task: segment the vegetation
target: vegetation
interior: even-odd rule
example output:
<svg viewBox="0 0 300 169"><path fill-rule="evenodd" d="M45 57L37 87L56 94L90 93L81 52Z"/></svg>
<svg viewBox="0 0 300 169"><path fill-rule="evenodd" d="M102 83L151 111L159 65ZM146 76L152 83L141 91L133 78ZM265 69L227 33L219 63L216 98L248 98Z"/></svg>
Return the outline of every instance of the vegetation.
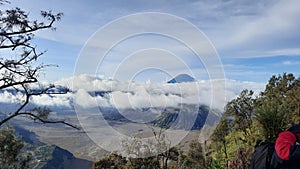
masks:
<svg viewBox="0 0 300 169"><path fill-rule="evenodd" d="M180 157L180 164L179 164L182 169L196 169L200 168L204 169L208 168L208 164L206 163L206 159L205 159L202 146L199 142L195 141L192 141L189 145L189 149L186 154L186 156L183 152Z"/></svg>
<svg viewBox="0 0 300 169"><path fill-rule="evenodd" d="M46 51L39 52L36 47L32 42L37 31L49 29L55 30L54 23L60 20L63 14L61 13L54 14L50 11L41 11L42 21L36 20L30 20L27 12L24 11L18 8L4 10L0 9L0 49L1 53L0 58L0 90L9 90L13 93L17 93L21 95L18 102L16 109L11 112L7 112L5 117L0 119L0 127L12 119L18 116L24 116L37 122L46 123L61 123L77 129L78 127L68 123L63 120L49 120L47 117L51 111L46 108L36 108L33 110L25 110L25 108L30 102L31 98L35 96L65 94L70 90L61 87L59 88L52 84L48 85L40 85L39 76L43 69L51 65L40 63L38 60ZM0 6L10 2L4 0L0 0Z"/></svg>
<svg viewBox="0 0 300 169"><path fill-rule="evenodd" d="M121 155L116 153L112 153L103 158L94 164L94 169L104 169L108 168L125 169L167 169L169 168L176 169L180 166L183 169L197 169L201 168L206 169L206 164L201 145L199 142L195 141L191 142L189 151L185 155L183 152L179 152L179 148L172 147L167 151L153 156L143 157L130 157L126 158Z"/></svg>
<svg viewBox="0 0 300 169"><path fill-rule="evenodd" d="M188 151L182 152L180 147L172 147L162 130L158 132L153 130L154 140L145 143L136 137L124 143L128 158L123 157L119 154L113 153L95 163L95 168L122 168L126 169L145 168L160 168L162 169L182 167L180 168L249 168L252 150L257 139L267 140L274 142L279 132L287 129L291 124L300 123L300 78L296 78L293 74L284 74L271 77L264 91L258 95L254 95L254 92L246 89L241 92L239 96L231 101L226 105L224 114L210 138L210 143L208 148L203 153L202 145L197 142L191 142ZM47 108L42 108L26 109L26 107L34 96L64 94L70 91L65 88L58 87L54 85L41 85L39 79L40 74L45 67L52 66L38 62L40 58L46 51L38 52L36 45L32 43L37 31L50 29L55 30L54 23L62 18L62 13L58 13L54 14L50 11L41 11L41 20L30 20L27 12L17 8L4 10L0 9L0 90L9 90L14 93L19 93L21 96L15 110L0 117L0 165L2 169L19 168L27 169L30 158L30 154L23 156L19 155L25 143L16 135L12 129L8 127L4 127L8 121L18 116L23 116L29 118L34 122L49 123L60 123L78 129L78 127L68 123L64 120L48 119L51 110ZM175 121L177 114L164 114L161 121L156 122L158 126L170 127L170 123ZM0 5L4 5L9 2L5 0L0 0ZM202 127L202 124L195 126L195 128Z"/></svg>
<svg viewBox="0 0 300 169"><path fill-rule="evenodd" d="M214 162L212 168L249 168L251 157L255 144L258 139L273 142L275 142L277 135L282 131L286 130L290 125L299 123L300 113L299 104L300 106L300 100L299 96L300 92L300 77L295 78L293 74L284 73L284 75L272 76L266 86L265 90L255 97L253 91L243 90L238 97L227 104L222 118L216 129L212 135L210 147L211 157Z"/></svg>
<svg viewBox="0 0 300 169"><path fill-rule="evenodd" d="M264 91L259 94L255 95L253 91L246 89L242 91L238 97L227 103L223 116L215 128L213 133L208 141L210 144L203 153L202 145L198 142L192 141L188 150L184 152L178 147L172 147L177 153L168 161L163 161L160 155L154 156L150 156L144 159L138 158L134 160L131 158L125 158L116 154L108 156L96 163L96 169L104 168L102 164L108 164L111 159L116 157L120 160L111 160L114 161L122 161L122 167L114 164L115 168L124 168L128 169L137 168L146 168L150 165L155 166L154 168L178 168L180 164L181 169L189 168L226 169L247 169L250 167L251 155L257 140L264 140L274 142L277 136L281 131L285 130L291 125L300 122L300 78L295 78L293 74L284 73L283 75L273 76L270 79ZM159 137L161 144L166 150L171 149L168 145L164 137ZM145 147L140 141L135 144L131 142L128 144L136 148L138 144L141 147ZM138 149L132 149L132 152L137 152Z"/></svg>
<svg viewBox="0 0 300 169"><path fill-rule="evenodd" d="M47 123L60 123L77 129L79 128L63 120L57 119L48 119L51 109L44 107L37 107L31 110L25 107L30 104L31 98L35 96L64 94L70 91L65 88L56 86L52 84L48 85L42 85L40 82L39 77L45 67L51 66L51 65L40 63L39 59L46 51L39 52L36 46L33 42L36 33L41 30L55 30L54 23L60 20L63 14L59 13L54 14L50 11L41 11L41 20L31 20L28 15L28 13L17 7L12 9L0 9L0 87L0 91L8 91L12 93L16 93L20 96L15 104L15 109L10 112L5 112L5 114L1 114L0 121L0 169L20 168L23 169L28 168L30 153L24 157L20 155L25 143L19 138L15 134L14 130L6 127L8 122L12 119L18 116L26 117L34 122ZM11 2L4 0L0 0L0 5L3 6Z"/></svg>
<svg viewBox="0 0 300 169"><path fill-rule="evenodd" d="M5 127L0 130L0 163L1 169L13 169L17 168L22 169L26 169L28 168L29 156L21 156L20 153L24 145L22 140L15 135L14 130L10 127Z"/></svg>

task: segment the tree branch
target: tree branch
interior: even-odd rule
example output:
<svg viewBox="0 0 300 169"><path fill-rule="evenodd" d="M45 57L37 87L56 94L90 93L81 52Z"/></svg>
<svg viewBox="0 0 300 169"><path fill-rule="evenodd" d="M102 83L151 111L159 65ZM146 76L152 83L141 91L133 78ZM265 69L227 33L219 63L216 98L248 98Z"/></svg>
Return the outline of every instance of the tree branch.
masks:
<svg viewBox="0 0 300 169"><path fill-rule="evenodd" d="M10 87L11 87L24 84L33 83L37 82L37 79L33 79L31 80L27 80L16 82L11 83L7 84L4 84L0 86L0 90Z"/></svg>
<svg viewBox="0 0 300 169"><path fill-rule="evenodd" d="M30 22L26 24L22 23L18 23L21 24L23 25L21 26L25 26L25 28L18 31L6 32L0 32L0 36L14 36L22 34L32 33L42 29L47 29L52 28L53 30L53 24L56 20L60 20L63 14L61 13L59 13L55 15L51 14L51 11L47 12L46 11L42 11L41 14L44 18L47 18L50 22L46 25L43 24L45 23L39 23L33 22L34 24L35 25L31 26L28 24L32 22ZM17 8L16 10L17 14L15 14L20 16L20 15L23 11ZM8 11L6 12L10 12L12 11ZM26 27L28 28L30 29L26 29Z"/></svg>
<svg viewBox="0 0 300 169"><path fill-rule="evenodd" d="M80 128L67 122L64 120L51 120L47 119L51 109L45 111L38 109L36 110L23 112L23 110L29 103L32 96L38 96L46 94L48 95L65 94L70 91L68 89L64 90L55 90L57 89L53 84L46 87L40 87L37 89L31 88L33 84L39 85L39 71L49 65L42 64L38 65L35 63L39 57L46 52L37 52L36 48L37 47L31 44L35 34L39 30L49 29L56 30L53 26L54 22L60 20L63 14L61 13L54 14L50 11L40 11L44 21L30 20L27 13L19 8L13 8L15 9L5 10L0 9L0 50L12 49L16 51L13 56L0 57L0 90L6 89L13 90L16 92L22 91L22 95L19 101L19 104L15 111L8 114L4 119L0 120L0 126L17 116L28 116L32 119L44 123L60 123L76 129ZM0 4L6 3L6 0L0 0Z"/></svg>
<svg viewBox="0 0 300 169"><path fill-rule="evenodd" d="M28 112L21 112L23 113L19 113L19 115L27 115L33 117L34 120L37 120L45 124L47 123L54 124L58 124L58 123L66 125L75 129L80 130L80 127L74 125L67 122L64 121L66 120L49 120L41 118L38 116L32 113Z"/></svg>
<svg viewBox="0 0 300 169"><path fill-rule="evenodd" d="M21 113L14 114L6 118L1 121L0 122L0 126L7 122L8 121L16 117L17 116L26 115L32 117L33 120L37 120L45 124L49 123L50 124L63 124L78 130L80 130L80 127L77 126L69 123L63 120L53 120L53 121L51 120L43 119L32 113L28 112L19 112Z"/></svg>

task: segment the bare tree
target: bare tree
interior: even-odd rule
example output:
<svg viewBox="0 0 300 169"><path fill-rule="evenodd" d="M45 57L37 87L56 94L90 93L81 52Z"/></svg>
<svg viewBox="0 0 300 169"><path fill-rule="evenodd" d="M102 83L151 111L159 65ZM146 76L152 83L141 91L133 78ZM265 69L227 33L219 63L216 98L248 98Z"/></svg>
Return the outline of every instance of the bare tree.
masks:
<svg viewBox="0 0 300 169"><path fill-rule="evenodd" d="M63 14L59 13L54 14L50 11L41 11L41 21L37 20L29 20L28 13L18 8L12 8L14 9L0 10L0 85L0 91L7 90L22 93L22 98L20 98L20 105L15 111L10 113L2 119L0 119L0 127L8 121L17 116L25 116L35 121L38 121L44 123L61 123L74 128L78 129L78 127L69 123L64 120L50 120L46 118L45 110L41 109L37 109L29 111L24 109L29 103L33 96L66 94L70 90L61 88L58 90L57 86L51 84L46 86L40 85L39 76L44 67L53 66L38 62L38 60L46 51L38 52L36 46L32 42L37 31L46 29L55 30L54 23L60 20ZM4 5L9 2L5 0L0 0L0 5ZM38 88L35 86L41 86Z"/></svg>

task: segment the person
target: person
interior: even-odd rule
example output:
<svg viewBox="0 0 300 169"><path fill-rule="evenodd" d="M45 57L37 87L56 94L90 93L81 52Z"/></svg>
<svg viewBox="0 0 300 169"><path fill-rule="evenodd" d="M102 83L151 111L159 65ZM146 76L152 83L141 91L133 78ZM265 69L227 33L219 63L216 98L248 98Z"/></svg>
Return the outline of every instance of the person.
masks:
<svg viewBox="0 0 300 169"><path fill-rule="evenodd" d="M272 157L271 164L271 169L300 169L300 139L299 141L300 135L300 125L298 124L294 125L286 131L279 133L275 143L275 151Z"/></svg>

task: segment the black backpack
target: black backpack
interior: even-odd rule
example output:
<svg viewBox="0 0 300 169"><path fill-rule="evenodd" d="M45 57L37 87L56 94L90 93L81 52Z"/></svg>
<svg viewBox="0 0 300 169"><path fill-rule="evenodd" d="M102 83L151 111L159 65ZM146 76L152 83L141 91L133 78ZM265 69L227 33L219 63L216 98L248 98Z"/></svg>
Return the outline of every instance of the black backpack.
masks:
<svg viewBox="0 0 300 169"><path fill-rule="evenodd" d="M266 141L264 141L258 140L255 146L254 152L252 153L252 157L250 165L250 169L270 169L270 166L273 154L275 150L275 143L270 142Z"/></svg>
<svg viewBox="0 0 300 169"><path fill-rule="evenodd" d="M288 161L282 160L277 154L275 150L275 143L270 142L266 141L259 141L257 142L253 153L252 152L252 157L250 165L250 169L300 169L300 140L296 134L296 133L300 133L300 125L294 125L289 129L287 130L291 132L296 136L297 140L295 144L291 147Z"/></svg>

